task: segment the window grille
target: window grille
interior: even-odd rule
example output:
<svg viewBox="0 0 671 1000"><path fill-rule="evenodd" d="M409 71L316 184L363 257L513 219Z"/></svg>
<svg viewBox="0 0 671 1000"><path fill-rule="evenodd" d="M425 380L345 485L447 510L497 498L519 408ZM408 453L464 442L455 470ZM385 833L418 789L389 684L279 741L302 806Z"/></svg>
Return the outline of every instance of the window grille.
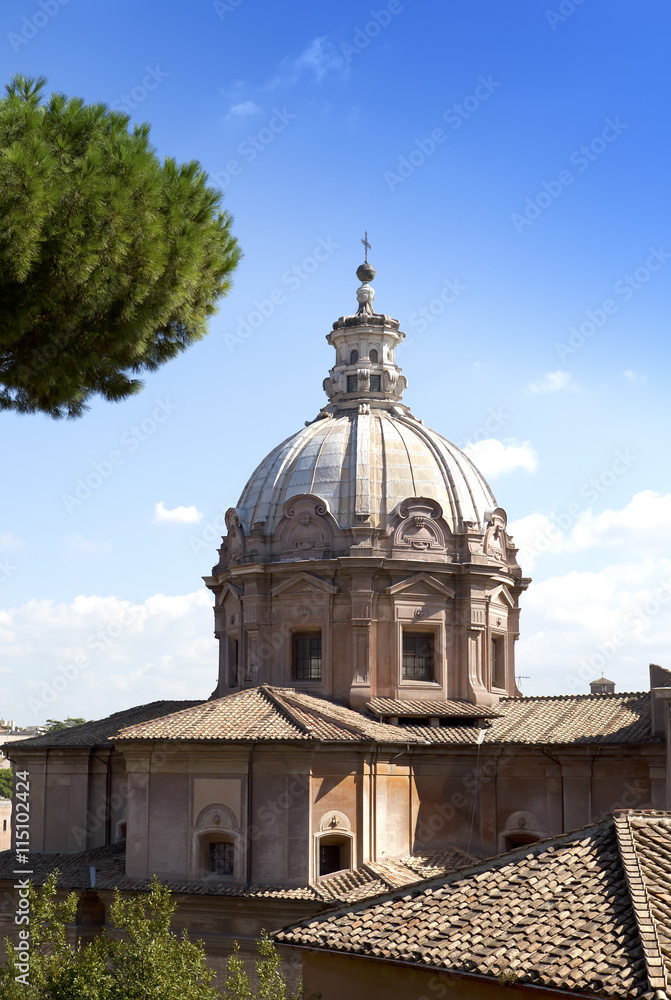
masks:
<svg viewBox="0 0 671 1000"><path fill-rule="evenodd" d="M209 868L210 872L220 875L230 875L234 874L234 845L230 842L225 842L221 843L209 843Z"/></svg>
<svg viewBox="0 0 671 1000"><path fill-rule="evenodd" d="M322 638L320 634L310 633L295 633L293 637L293 677L297 680L322 680Z"/></svg>
<svg viewBox="0 0 671 1000"><path fill-rule="evenodd" d="M403 656L402 673L403 679L426 681L432 681L434 677L434 635L430 633L414 633L403 631Z"/></svg>

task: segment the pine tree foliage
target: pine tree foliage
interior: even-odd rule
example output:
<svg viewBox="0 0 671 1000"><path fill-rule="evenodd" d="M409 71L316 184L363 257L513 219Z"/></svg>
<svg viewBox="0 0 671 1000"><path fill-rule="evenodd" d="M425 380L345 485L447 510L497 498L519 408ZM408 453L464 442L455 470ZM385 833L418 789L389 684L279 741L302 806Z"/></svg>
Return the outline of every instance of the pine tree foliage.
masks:
<svg viewBox="0 0 671 1000"><path fill-rule="evenodd" d="M161 164L149 142L148 124L129 126L130 116L56 93L44 99L45 80L17 76L6 87L6 97L0 100L0 409L45 413L53 417L80 417L95 394L114 402L141 390L140 372L156 369L207 333L207 319L215 312L217 300L228 292L241 252L231 232L231 216L221 209L221 192L207 184L207 175L196 161L179 165L169 157Z"/></svg>

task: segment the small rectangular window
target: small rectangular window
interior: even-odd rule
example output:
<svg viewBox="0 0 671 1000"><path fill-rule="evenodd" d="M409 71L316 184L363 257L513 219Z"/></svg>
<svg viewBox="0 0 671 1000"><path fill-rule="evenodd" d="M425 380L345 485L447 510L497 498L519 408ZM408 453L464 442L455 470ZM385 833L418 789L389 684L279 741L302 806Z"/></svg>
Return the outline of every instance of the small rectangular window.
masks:
<svg viewBox="0 0 671 1000"><path fill-rule="evenodd" d="M229 687L236 687L238 683L239 659L239 644L237 638L231 638L229 641L229 669L228 673L229 677Z"/></svg>
<svg viewBox="0 0 671 1000"><path fill-rule="evenodd" d="M492 638L491 643L491 666L492 686L501 689L505 689L505 657L504 636L497 636Z"/></svg>
<svg viewBox="0 0 671 1000"><path fill-rule="evenodd" d="M234 843L227 842L223 843L209 843L209 868L210 872L221 875L230 875L234 874Z"/></svg>
<svg viewBox="0 0 671 1000"><path fill-rule="evenodd" d="M403 635L403 656L402 673L403 679L411 680L430 681L434 680L434 634L427 632L412 632L404 630Z"/></svg>
<svg viewBox="0 0 671 1000"><path fill-rule="evenodd" d="M356 375L347 375L347 392L352 393L357 391L358 383L358 379Z"/></svg>
<svg viewBox="0 0 671 1000"><path fill-rule="evenodd" d="M321 634L313 633L293 633L293 677L297 680L322 680L322 639Z"/></svg>
<svg viewBox="0 0 671 1000"><path fill-rule="evenodd" d="M370 392L381 392L381 375L370 375Z"/></svg>

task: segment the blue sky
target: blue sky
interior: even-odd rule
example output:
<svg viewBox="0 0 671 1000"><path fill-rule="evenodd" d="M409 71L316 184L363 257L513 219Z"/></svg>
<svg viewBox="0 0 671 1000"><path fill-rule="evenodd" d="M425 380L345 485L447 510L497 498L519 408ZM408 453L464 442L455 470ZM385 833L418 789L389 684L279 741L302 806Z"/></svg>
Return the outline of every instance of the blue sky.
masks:
<svg viewBox="0 0 671 1000"><path fill-rule="evenodd" d="M281 5L262 0L148 4L6 0L0 13L0 48L5 80L15 72L47 76L50 89L125 108L136 121L147 120L158 155L199 160L222 190L245 256L207 338L147 380L144 393L121 404L97 403L76 423L3 414L0 543L0 713L25 724L70 714L91 717L159 697L207 697L215 683L216 657L208 599L199 578L213 565L221 518L262 456L325 405L321 383L332 361L325 338L334 319L353 308L363 229L369 232L378 308L399 318L408 338L397 356L410 383L404 399L416 415L474 456L508 514L524 567L535 579L525 598L517 665L526 694L583 691L602 670L624 690L646 688L648 661L668 663L671 586L671 485L669 481L669 285L671 278L668 111L671 12L666 4L601 0L528 2L408 0Z"/></svg>

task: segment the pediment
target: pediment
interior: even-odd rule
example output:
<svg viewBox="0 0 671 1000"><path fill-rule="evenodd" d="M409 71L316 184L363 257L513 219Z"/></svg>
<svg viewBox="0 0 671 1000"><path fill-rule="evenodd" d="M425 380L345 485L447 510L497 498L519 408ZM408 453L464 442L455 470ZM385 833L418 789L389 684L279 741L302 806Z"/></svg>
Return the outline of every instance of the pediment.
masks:
<svg viewBox="0 0 671 1000"><path fill-rule="evenodd" d="M516 609L517 606L513 597L508 589L504 584L495 589L490 596L491 601L497 600L501 603L506 605L511 609Z"/></svg>
<svg viewBox="0 0 671 1000"><path fill-rule="evenodd" d="M301 593L307 593L312 592L322 594L337 594L338 588L324 581L312 574L305 572L301 572L274 586L271 592L273 597L293 591Z"/></svg>
<svg viewBox="0 0 671 1000"><path fill-rule="evenodd" d="M235 601L239 601L243 593L242 589L235 586L229 581L227 581L219 595L218 605L223 605L228 597L232 597Z"/></svg>
<svg viewBox="0 0 671 1000"><path fill-rule="evenodd" d="M450 598L455 598L455 590L444 584L437 578L429 574L421 572L413 575L402 581L387 588L386 593L390 595L395 595L401 593L408 593L409 596L425 596L428 594L434 595L437 593Z"/></svg>

